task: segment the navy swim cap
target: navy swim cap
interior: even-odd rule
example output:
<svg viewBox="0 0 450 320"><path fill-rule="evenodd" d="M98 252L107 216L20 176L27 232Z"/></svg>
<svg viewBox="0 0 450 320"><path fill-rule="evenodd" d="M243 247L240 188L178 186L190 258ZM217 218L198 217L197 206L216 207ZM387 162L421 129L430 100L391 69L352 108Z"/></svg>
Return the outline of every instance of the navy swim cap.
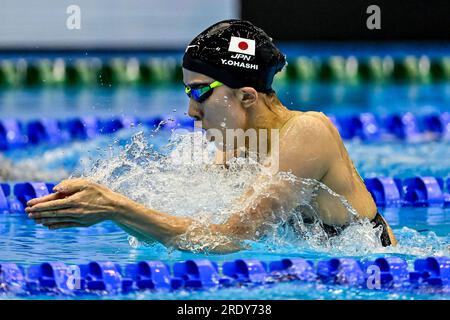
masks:
<svg viewBox="0 0 450 320"><path fill-rule="evenodd" d="M261 29L249 22L242 20L232 19L219 22L209 27L194 38L186 48L183 58L183 67L189 70L201 73L221 82L232 88L237 88L249 86L260 92L272 92L272 83L274 75L282 69L286 62L286 58L273 43L271 38Z"/></svg>

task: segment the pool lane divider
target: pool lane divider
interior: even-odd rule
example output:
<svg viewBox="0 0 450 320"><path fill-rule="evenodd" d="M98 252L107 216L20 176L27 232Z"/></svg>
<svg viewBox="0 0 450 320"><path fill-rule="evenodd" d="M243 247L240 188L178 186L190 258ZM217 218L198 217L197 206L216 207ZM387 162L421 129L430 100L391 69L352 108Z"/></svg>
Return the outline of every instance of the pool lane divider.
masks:
<svg viewBox="0 0 450 320"><path fill-rule="evenodd" d="M13 150L43 144L58 146L73 141L82 141L94 139L102 135L111 134L123 129L127 129L138 126L142 126L154 130L158 127L162 130L170 130L178 128L193 129L194 121L188 117L178 118L163 115L155 117L143 118L124 116L108 118L103 118L88 116L60 120L49 118L36 119L25 122L14 119L0 119L0 151ZM341 137L346 140L357 139L366 142L378 142L397 141L412 142L446 140L450 140L450 112L437 113L418 116L408 112L403 114L394 114L383 116L379 116L372 113L365 113L342 116L338 116L330 114L328 116L340 133Z"/></svg>
<svg viewBox="0 0 450 320"><path fill-rule="evenodd" d="M12 184L12 190L10 184L6 183L0 183L0 213L25 213L26 203L30 200L34 198L41 197L53 193L53 188L57 183L31 182L20 182Z"/></svg>
<svg viewBox="0 0 450 320"><path fill-rule="evenodd" d="M153 117L144 119L140 119L130 116L125 116L109 118L102 118L91 116L86 116L61 120L46 118L23 122L16 119L0 119L0 151L4 151L24 148L41 144L46 144L52 146L57 146L74 141L82 141L91 140L103 135L111 134L123 129L128 129L138 126L144 126L150 129L154 130L159 127L163 130L168 130L176 128L193 128L195 122L187 117L175 120L171 117Z"/></svg>
<svg viewBox="0 0 450 320"><path fill-rule="evenodd" d="M106 59L88 58L65 59L60 57L53 59L0 59L0 88L35 87L87 86L91 87L96 85L105 88L142 85L144 86L182 82L182 72L181 59L169 55L164 57L150 56L146 58L129 57L131 58L117 57ZM275 82L292 81L351 84L366 83L407 83L424 84L450 81L450 56L444 55L433 57L425 55L382 56L376 55L357 56L331 55L322 57L302 55L295 55L288 58L288 64L275 78Z"/></svg>
<svg viewBox="0 0 450 320"><path fill-rule="evenodd" d="M390 177L381 177L367 178L364 180L367 188L371 194L377 206L381 208L392 207L450 207L450 178L444 179L440 177L424 176L418 176L403 179ZM21 182L9 184L11 183L0 183L0 213L6 214L13 213L24 213L27 201L31 199L44 196L53 192L53 188L58 182Z"/></svg>
<svg viewBox="0 0 450 320"><path fill-rule="evenodd" d="M275 261L262 261L255 259L238 259L220 264L207 259L198 259L176 262L172 266L161 261L142 261L122 267L118 263L93 261L86 264L69 265L59 262L45 262L38 265L25 266L12 263L0 263L0 292L21 296L41 294L64 295L108 295L125 294L133 292L150 291L204 290L234 287L245 287L270 286L283 282L297 282L347 286L361 289L411 291L418 290L430 293L450 293L450 257L430 257L423 259L416 259L411 271L406 261L398 257L381 257L371 261L362 261L350 258L334 258L315 262L301 258L287 258Z"/></svg>

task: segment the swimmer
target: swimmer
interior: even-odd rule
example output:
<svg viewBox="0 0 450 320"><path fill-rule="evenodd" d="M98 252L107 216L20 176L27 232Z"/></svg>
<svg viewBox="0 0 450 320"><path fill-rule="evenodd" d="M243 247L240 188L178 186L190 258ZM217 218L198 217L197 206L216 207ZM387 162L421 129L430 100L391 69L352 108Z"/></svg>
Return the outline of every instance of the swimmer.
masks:
<svg viewBox="0 0 450 320"><path fill-rule="evenodd" d="M204 129L230 129L279 130L278 156L278 171L290 172L298 178L315 179L346 199L356 212L358 217L370 219L374 227L382 228L380 239L383 246L396 245L396 240L390 227L378 211L373 199L355 168L349 156L337 129L323 113L292 111L282 105L272 87L273 76L285 66L285 57L265 32L249 22L241 20L225 20L211 26L194 38L186 48L183 59L183 82L190 99L188 115L201 122ZM30 218L52 230L75 227L86 227L108 220L112 221L138 239L157 241L167 246L183 250L193 250L186 243L196 243L208 253L228 253L242 250L242 240L256 240L264 236L268 225L275 223L280 219L279 212L293 210L298 203L295 199L297 192L291 183L267 183L251 206L233 214L224 223L203 225L188 217L180 217L146 207L100 184L79 178L64 180L54 188L55 193L28 201L26 210ZM317 195L317 211L325 232L331 237L350 224L348 210L336 196L320 190ZM230 156L237 156L237 150L228 150L226 140L218 150L217 160L225 165ZM244 198L254 195L255 190L251 189L244 193ZM309 220L305 213L305 221Z"/></svg>

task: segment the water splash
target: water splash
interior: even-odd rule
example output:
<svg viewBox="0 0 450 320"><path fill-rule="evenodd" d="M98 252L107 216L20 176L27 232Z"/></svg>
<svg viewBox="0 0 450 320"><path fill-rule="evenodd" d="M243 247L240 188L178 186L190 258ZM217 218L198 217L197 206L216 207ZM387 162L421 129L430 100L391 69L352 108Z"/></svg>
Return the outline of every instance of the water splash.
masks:
<svg viewBox="0 0 450 320"><path fill-rule="evenodd" d="M288 211L282 208L277 213L278 219L264 225L266 233L258 243L263 243L267 251L275 251L284 246L301 248L307 246L316 250L361 253L371 252L382 249L379 234L381 230L375 229L367 219L356 219L357 214L345 198L335 193L325 185L313 179L298 179L290 173L282 173L272 174L268 169L249 159L233 158L227 164L227 168L212 164L214 157L214 148L200 132L173 134L168 143L160 150L156 150L147 141L144 132L139 132L132 137L131 142L118 152L111 152L95 162L93 166L85 168L82 176L102 184L148 207L177 216L190 217L195 220L186 234L180 237L181 247L196 252L203 252L224 244L232 243L236 240L220 234L213 234L207 225L224 223L232 214L242 212L250 206L254 206L257 198L268 190L264 186L276 183L286 183L295 187L298 191L296 195L296 209ZM326 234L318 217L315 199L319 191L324 191L337 198L347 210L352 223L338 236L330 237ZM192 150L192 144L197 142L200 138L201 152L195 156L184 150ZM302 217L306 209L313 220L306 223ZM241 197L249 189L255 190L249 197ZM253 245L255 241L245 241L244 246Z"/></svg>

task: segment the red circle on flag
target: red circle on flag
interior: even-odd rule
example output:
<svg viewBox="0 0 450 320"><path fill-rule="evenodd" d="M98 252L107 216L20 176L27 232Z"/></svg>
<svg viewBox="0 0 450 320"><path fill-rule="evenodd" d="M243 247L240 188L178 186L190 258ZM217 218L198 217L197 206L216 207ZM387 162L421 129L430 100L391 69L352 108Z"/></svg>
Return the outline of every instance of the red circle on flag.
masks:
<svg viewBox="0 0 450 320"><path fill-rule="evenodd" d="M238 45L239 49L244 50L248 49L248 44L244 41L240 41Z"/></svg>

